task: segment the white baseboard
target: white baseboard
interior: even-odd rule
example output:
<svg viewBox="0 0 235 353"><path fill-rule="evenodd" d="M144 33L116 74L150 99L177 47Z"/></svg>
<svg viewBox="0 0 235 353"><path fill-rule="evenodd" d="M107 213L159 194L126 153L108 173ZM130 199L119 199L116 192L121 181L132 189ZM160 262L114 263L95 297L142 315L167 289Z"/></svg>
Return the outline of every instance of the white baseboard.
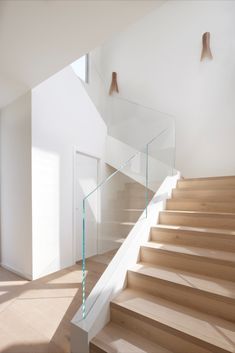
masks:
<svg viewBox="0 0 235 353"><path fill-rule="evenodd" d="M7 265L3 263L0 263L0 266L9 271L12 272L17 275L23 278L24 279L30 280L31 282L32 278L32 275L25 273L21 271L19 271L11 266Z"/></svg>

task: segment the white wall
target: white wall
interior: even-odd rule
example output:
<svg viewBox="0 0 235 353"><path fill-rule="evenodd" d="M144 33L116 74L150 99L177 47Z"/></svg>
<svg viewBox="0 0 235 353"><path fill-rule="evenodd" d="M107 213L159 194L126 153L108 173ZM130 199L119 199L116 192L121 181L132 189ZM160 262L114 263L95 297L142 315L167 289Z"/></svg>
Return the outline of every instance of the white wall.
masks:
<svg viewBox="0 0 235 353"><path fill-rule="evenodd" d="M158 188L165 178L177 172L173 170L172 151L167 154L161 155L161 151L156 144L148 146L148 158L146 155L146 148L140 152L132 147L111 136L108 136L106 146L106 162L114 168L119 169L122 164L126 166L121 170L121 174L129 177L133 184L135 182L140 184L145 187L148 182L148 188L154 192L156 192ZM164 143L169 142L161 139L161 143L164 151ZM148 163L148 176L146 181L146 169ZM168 132L165 139L166 140L168 137Z"/></svg>
<svg viewBox="0 0 235 353"><path fill-rule="evenodd" d="M96 54L99 58L101 65L99 69L105 79L107 85L109 85L112 71L117 71L120 95L125 98L176 116L176 167L186 177L226 175L235 174L235 158L233 152L235 148L235 101L234 97L235 87L235 43L234 39L235 27L235 1L177 1L173 0L167 2L159 8L104 45ZM214 57L213 61L200 62L201 46L201 35L207 31L211 31L211 48Z"/></svg>
<svg viewBox="0 0 235 353"><path fill-rule="evenodd" d="M15 101L1 111L1 261L2 265L30 279L32 276L32 226L31 217L32 213L31 204L31 94L28 93Z"/></svg>
<svg viewBox="0 0 235 353"><path fill-rule="evenodd" d="M1 21L0 42L1 53L0 58L0 104L1 108L54 74L110 37L158 6L165 0L154 1L150 0L117 0L113 1L99 0L80 1L68 0L51 1L39 0L35 1L21 0L0 0Z"/></svg>
<svg viewBox="0 0 235 353"><path fill-rule="evenodd" d="M33 274L35 278L68 266L73 263L73 162L75 145L81 151L103 159L106 135L106 126L86 93L80 80L76 77L71 68L67 67L32 90L32 174L33 226Z"/></svg>

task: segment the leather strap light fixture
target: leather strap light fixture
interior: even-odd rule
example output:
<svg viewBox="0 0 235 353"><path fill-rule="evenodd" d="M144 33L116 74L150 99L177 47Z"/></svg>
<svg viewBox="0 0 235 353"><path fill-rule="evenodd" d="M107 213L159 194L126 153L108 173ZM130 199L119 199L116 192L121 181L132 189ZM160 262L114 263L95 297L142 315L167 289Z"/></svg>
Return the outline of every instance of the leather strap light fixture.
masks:
<svg viewBox="0 0 235 353"><path fill-rule="evenodd" d="M205 32L202 37L202 46L201 61L205 59L206 58L210 59L211 61L213 58L210 47L210 32Z"/></svg>
<svg viewBox="0 0 235 353"><path fill-rule="evenodd" d="M109 95L112 95L113 92L115 92L119 93L119 90L117 82L117 74L116 72L112 72L112 79L109 92Z"/></svg>

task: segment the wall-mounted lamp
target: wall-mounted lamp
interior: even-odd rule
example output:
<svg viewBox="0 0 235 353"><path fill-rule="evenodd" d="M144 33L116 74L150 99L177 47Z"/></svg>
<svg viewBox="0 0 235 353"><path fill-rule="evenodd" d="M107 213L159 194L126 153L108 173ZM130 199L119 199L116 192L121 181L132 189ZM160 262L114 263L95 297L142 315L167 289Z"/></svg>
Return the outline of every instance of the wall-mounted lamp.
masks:
<svg viewBox="0 0 235 353"><path fill-rule="evenodd" d="M205 32L202 37L202 46L201 61L202 61L206 58L207 58L211 60L213 59L213 58L210 47L210 32Z"/></svg>
<svg viewBox="0 0 235 353"><path fill-rule="evenodd" d="M109 92L109 95L112 95L113 92L115 92L119 93L119 90L117 82L117 74L116 72L112 72L112 79Z"/></svg>

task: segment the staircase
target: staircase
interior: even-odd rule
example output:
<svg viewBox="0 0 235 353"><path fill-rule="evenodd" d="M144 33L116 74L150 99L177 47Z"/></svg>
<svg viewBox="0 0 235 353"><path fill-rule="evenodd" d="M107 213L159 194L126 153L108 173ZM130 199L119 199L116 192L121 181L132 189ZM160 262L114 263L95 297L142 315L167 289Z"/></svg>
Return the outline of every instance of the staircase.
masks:
<svg viewBox="0 0 235 353"><path fill-rule="evenodd" d="M139 263L129 269L127 277L127 287L110 303L110 323L90 342L90 353L210 353L216 353L235 352L235 177L221 177L219 178L184 179L179 181L171 199L167 201L166 210L160 213L158 224L151 229L149 242L141 246Z"/></svg>
<svg viewBox="0 0 235 353"><path fill-rule="evenodd" d="M119 248L125 240L131 230L142 214L146 206L146 198L148 195L148 200L151 200L154 194L149 188L146 195L146 188L141 184L136 182L125 176L125 183L121 184L122 187L114 192L106 193L106 198L105 209L103 206L102 211L105 217L103 215L102 232L102 241L98 241L99 253L102 254Z"/></svg>

